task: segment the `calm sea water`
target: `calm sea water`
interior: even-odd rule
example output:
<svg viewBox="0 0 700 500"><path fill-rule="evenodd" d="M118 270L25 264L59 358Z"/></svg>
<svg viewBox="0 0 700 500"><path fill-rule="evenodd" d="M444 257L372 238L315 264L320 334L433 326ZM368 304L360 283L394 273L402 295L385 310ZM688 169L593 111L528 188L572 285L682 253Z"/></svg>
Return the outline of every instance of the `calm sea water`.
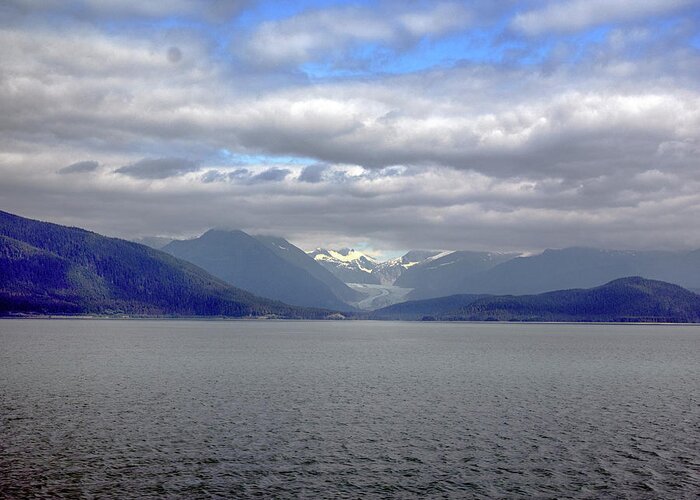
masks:
<svg viewBox="0 0 700 500"><path fill-rule="evenodd" d="M700 492L700 328L687 326L643 326L468 324L373 322L0 320L0 497L48 496L279 497L526 497L695 498Z"/></svg>

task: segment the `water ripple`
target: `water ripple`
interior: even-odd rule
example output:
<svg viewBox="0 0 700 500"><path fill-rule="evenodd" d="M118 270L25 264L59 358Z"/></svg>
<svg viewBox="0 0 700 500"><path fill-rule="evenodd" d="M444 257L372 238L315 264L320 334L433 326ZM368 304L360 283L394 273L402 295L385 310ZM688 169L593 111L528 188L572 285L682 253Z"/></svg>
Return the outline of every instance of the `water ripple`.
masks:
<svg viewBox="0 0 700 500"><path fill-rule="evenodd" d="M700 417L698 353L700 329L658 326L484 325L384 323L57 321L2 321L0 333L0 497L166 497L201 498L245 497L424 498L696 498L700 492Z"/></svg>

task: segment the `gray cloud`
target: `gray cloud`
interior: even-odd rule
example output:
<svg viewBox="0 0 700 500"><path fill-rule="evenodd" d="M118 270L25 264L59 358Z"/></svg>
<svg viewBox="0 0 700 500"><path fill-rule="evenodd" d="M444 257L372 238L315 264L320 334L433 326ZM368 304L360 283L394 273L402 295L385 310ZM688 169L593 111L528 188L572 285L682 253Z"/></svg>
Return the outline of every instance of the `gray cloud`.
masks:
<svg viewBox="0 0 700 500"><path fill-rule="evenodd" d="M218 170L212 169L202 174L201 178L202 182L207 183L219 182L223 181L227 179L227 174Z"/></svg>
<svg viewBox="0 0 700 500"><path fill-rule="evenodd" d="M225 171L212 169L203 174L202 181L206 183L219 182L224 182L247 181L253 177L253 173L247 168L238 168L232 171Z"/></svg>
<svg viewBox="0 0 700 500"><path fill-rule="evenodd" d="M160 0L156 2L148 2L89 0L72 0L50 1L24 0L4 0L0 12L9 16L42 14L72 16L84 21L115 17L132 17L149 19L173 15L192 16L205 19L212 22L221 21L227 21L238 14L245 8L256 3L249 0Z"/></svg>
<svg viewBox="0 0 700 500"><path fill-rule="evenodd" d="M93 172L99 167L99 163L96 161L89 160L85 161L82 161L71 164L58 170L59 174L86 173Z"/></svg>
<svg viewBox="0 0 700 500"><path fill-rule="evenodd" d="M125 183L105 192L97 189L101 180L93 176L80 177L81 183L64 177L50 185L18 175L4 175L0 191L4 205L19 213L85 227L112 235L123 236L155 234L178 236L196 235L213 226L234 226L253 231L261 229L288 237L308 249L320 244L349 244L369 240L379 249L400 249L426 247L504 250L530 250L571 245L594 245L616 248L677 248L700 247L700 234L692 229L692 223L700 214L700 179L680 181L677 176L651 171L629 180L622 176L603 177L576 185L557 181L533 182L494 179L479 174L431 167L413 175L377 177L349 176L345 182L298 183L294 178L265 183L229 182L210 184L191 181L184 185L144 193Z"/></svg>
<svg viewBox="0 0 700 500"><path fill-rule="evenodd" d="M167 57L170 62L174 64L175 64L181 61L183 56L181 49L173 46L168 49L167 53Z"/></svg>
<svg viewBox="0 0 700 500"><path fill-rule="evenodd" d="M223 182L236 182L248 184L255 184L273 182L280 182L286 179L292 170L275 167L270 167L256 173L248 168L238 168L232 171L213 169L207 171L201 177L202 182L206 183Z"/></svg>
<svg viewBox="0 0 700 500"><path fill-rule="evenodd" d="M199 166L197 162L191 160L180 158L158 158L154 159L143 159L129 165L124 166L115 170L115 172L127 176L138 179L164 179L199 170Z"/></svg>
<svg viewBox="0 0 700 500"><path fill-rule="evenodd" d="M279 182L285 179L291 172L289 169L277 168L278 167L273 167L250 177L250 182L254 183L263 182Z"/></svg>
<svg viewBox="0 0 700 500"><path fill-rule="evenodd" d="M252 175L251 171L246 168L238 168L233 171L227 174L227 179L232 180L249 179Z"/></svg>
<svg viewBox="0 0 700 500"><path fill-rule="evenodd" d="M328 166L323 164L314 164L305 167L302 171L299 177L299 181L303 182L312 183L316 183L321 182L324 174L328 168Z"/></svg>

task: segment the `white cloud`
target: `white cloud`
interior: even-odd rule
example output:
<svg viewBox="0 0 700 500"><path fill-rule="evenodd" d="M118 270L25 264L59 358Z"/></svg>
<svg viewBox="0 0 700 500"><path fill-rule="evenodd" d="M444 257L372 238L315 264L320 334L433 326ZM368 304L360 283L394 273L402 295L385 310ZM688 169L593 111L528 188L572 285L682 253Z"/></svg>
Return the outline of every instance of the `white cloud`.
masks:
<svg viewBox="0 0 700 500"><path fill-rule="evenodd" d="M566 0L564 1L550 1L545 7L518 14L513 21L513 26L518 30L530 35L537 35L549 32L567 32L581 30L598 24L602 24L639 19L652 15L663 15L693 4L693 0Z"/></svg>
<svg viewBox="0 0 700 500"><path fill-rule="evenodd" d="M399 26L415 36L436 35L440 35L465 26L471 21L471 15L461 4L455 3L440 3L430 10L422 10L406 12L398 16Z"/></svg>
<svg viewBox="0 0 700 500"><path fill-rule="evenodd" d="M312 11L281 20L265 22L253 32L244 49L248 58L259 64L270 65L292 65L302 63L322 55L336 53L354 43L375 41L393 44L406 40L411 40L425 36L438 36L467 25L470 18L468 11L458 3L448 3L440 2L429 9L415 10L404 10L398 14L357 7L343 7Z"/></svg>

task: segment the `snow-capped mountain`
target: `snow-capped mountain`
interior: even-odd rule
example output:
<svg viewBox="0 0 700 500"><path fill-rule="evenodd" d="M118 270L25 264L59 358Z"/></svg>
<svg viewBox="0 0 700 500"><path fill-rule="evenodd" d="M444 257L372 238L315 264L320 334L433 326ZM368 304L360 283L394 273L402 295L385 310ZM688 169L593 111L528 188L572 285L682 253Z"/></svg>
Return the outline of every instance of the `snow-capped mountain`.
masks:
<svg viewBox="0 0 700 500"><path fill-rule="evenodd" d="M352 249L345 248L340 250L335 250L318 248L308 254L346 283L355 283L379 285L393 285L399 276L407 269L422 262L449 254L449 252L414 250L407 253L401 257L382 262L362 252Z"/></svg>
<svg viewBox="0 0 700 500"><path fill-rule="evenodd" d="M430 259L434 259L437 255L445 255L446 252L417 250L413 250L400 257L388 260L377 265L372 272L377 278L382 285L393 285L398 278L406 269Z"/></svg>
<svg viewBox="0 0 700 500"><path fill-rule="evenodd" d="M372 274L373 270L380 264L378 260L372 257L354 249L345 248L337 250L318 248L308 253L311 257L330 271L337 277L346 283L379 284L377 276Z"/></svg>

